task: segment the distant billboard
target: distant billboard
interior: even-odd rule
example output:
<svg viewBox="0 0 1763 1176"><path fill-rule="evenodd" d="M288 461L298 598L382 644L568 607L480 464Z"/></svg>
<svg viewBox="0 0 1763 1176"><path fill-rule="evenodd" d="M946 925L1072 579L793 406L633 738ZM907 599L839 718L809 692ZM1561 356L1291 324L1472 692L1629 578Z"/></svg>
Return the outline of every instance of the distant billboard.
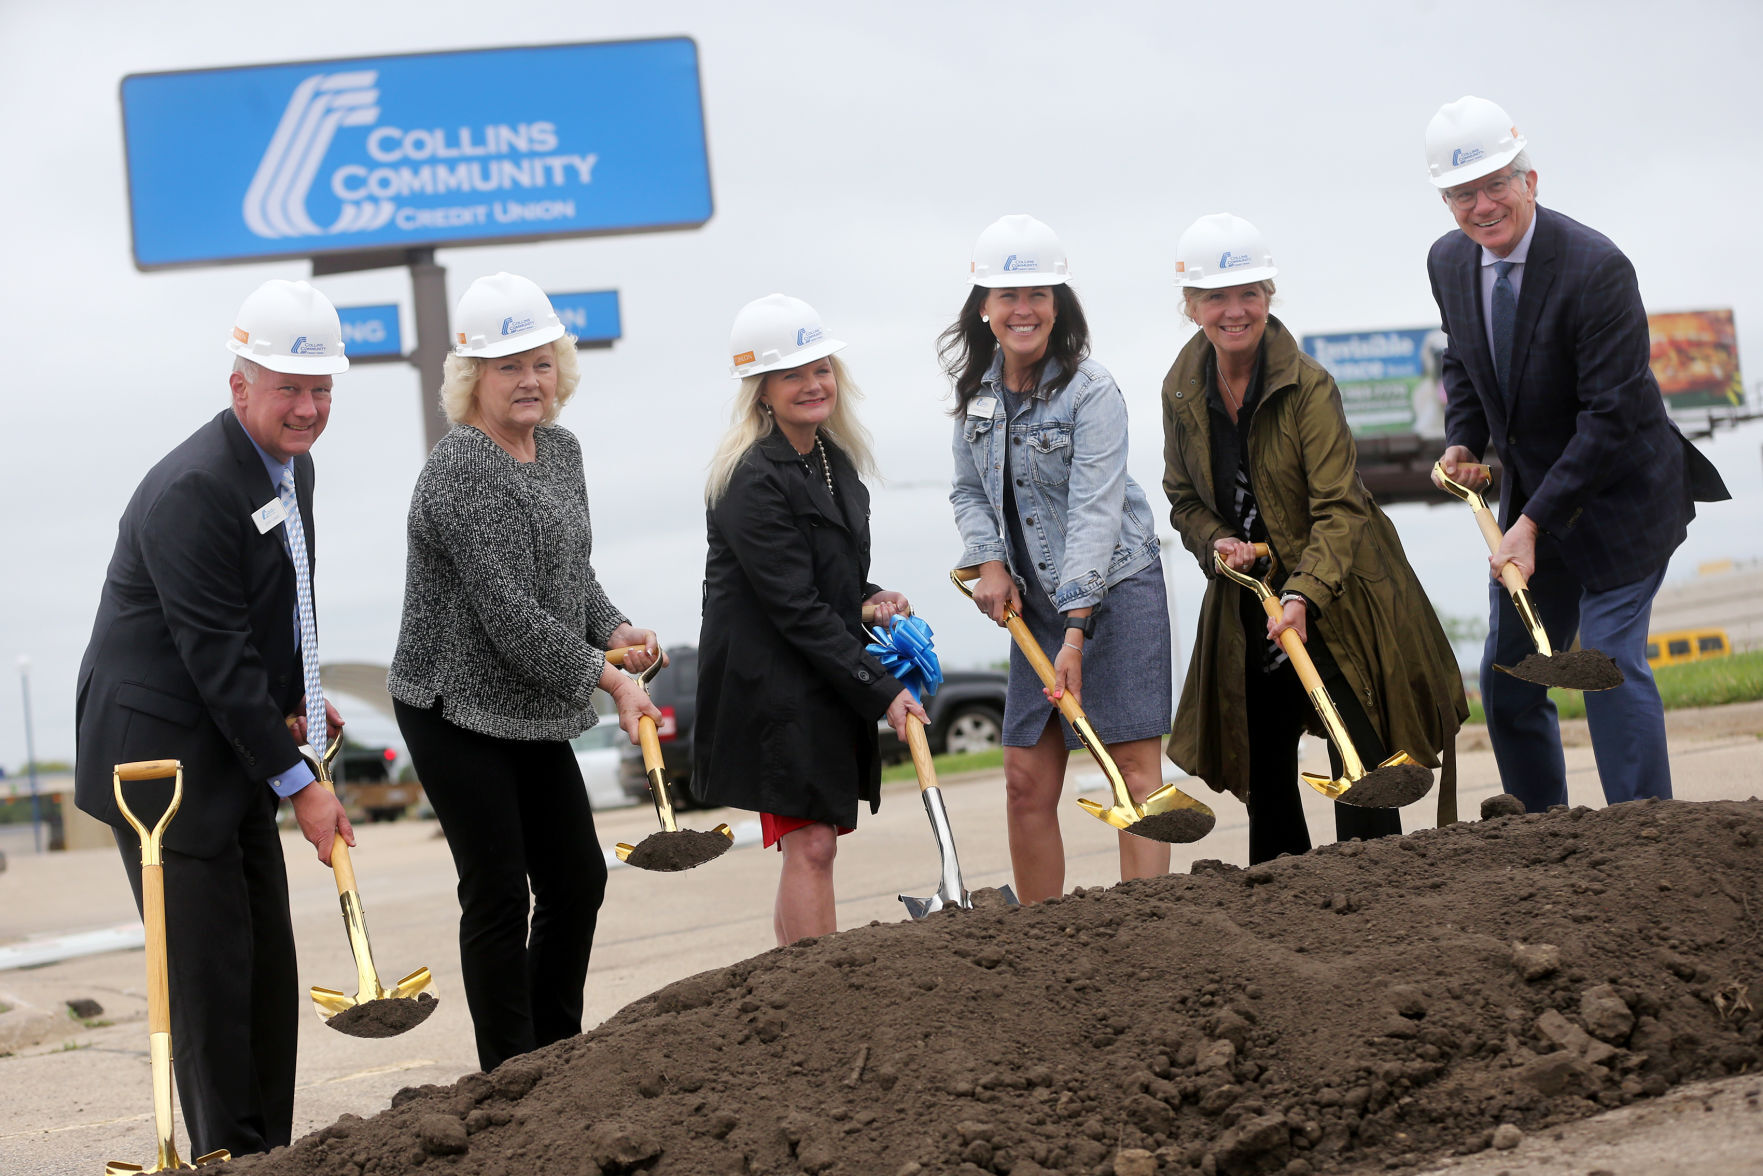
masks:
<svg viewBox="0 0 1763 1176"><path fill-rule="evenodd" d="M1307 335L1302 338L1303 349L1326 367L1339 386L1349 426L1356 437L1412 433L1431 438L1443 438L1444 432L1440 361L1447 337L1438 328L1408 328L1375 331Z"/></svg>
<svg viewBox="0 0 1763 1176"><path fill-rule="evenodd" d="M1673 414L1743 405L1744 391L1740 373L1733 313L1730 309L1685 312L1650 314L1648 318L1651 346L1650 363L1668 408Z"/></svg>
<svg viewBox="0 0 1763 1176"><path fill-rule="evenodd" d="M142 269L275 258L691 227L709 220L712 200L696 44L680 38L464 51L131 75L120 84L135 264Z"/></svg>

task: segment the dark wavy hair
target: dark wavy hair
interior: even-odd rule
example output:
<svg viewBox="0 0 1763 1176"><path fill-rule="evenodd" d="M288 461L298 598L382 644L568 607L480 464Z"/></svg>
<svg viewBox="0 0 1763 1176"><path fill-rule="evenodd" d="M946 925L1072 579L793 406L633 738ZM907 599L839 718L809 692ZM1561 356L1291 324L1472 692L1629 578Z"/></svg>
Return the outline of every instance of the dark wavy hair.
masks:
<svg viewBox="0 0 1763 1176"><path fill-rule="evenodd" d="M977 392L999 346L989 324L980 317L991 288L973 285L956 321L938 336L938 355L943 371L953 382L957 401L950 415L961 417ZM1037 385L1049 361L1057 366L1059 374L1051 389L1056 392L1065 388L1089 353L1089 336L1087 322L1076 294L1069 284L1053 285L1055 315L1046 352L1036 373Z"/></svg>

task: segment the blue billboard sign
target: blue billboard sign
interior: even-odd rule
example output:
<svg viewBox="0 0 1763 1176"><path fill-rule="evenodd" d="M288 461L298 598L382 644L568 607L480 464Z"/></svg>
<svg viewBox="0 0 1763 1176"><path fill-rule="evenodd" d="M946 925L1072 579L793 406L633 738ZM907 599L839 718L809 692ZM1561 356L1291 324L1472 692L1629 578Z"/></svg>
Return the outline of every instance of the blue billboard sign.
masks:
<svg viewBox="0 0 1763 1176"><path fill-rule="evenodd" d="M131 75L120 85L135 260L140 269L289 257L692 227L710 219L712 200L696 44L680 38L480 50Z"/></svg>
<svg viewBox="0 0 1763 1176"><path fill-rule="evenodd" d="M1410 432L1431 438L1443 436L1443 395L1440 360L1447 339L1437 327L1310 335L1302 337L1302 349L1324 365L1339 385L1347 420L1355 436Z"/></svg>
<svg viewBox="0 0 1763 1176"><path fill-rule="evenodd" d="M579 293L549 294L552 306L570 334L574 335L580 344L611 342L620 339L622 334L619 298L616 289Z"/></svg>
<svg viewBox="0 0 1763 1176"><path fill-rule="evenodd" d="M399 308L397 304L379 304L370 306L338 307L346 356L352 360L403 355L400 325Z"/></svg>

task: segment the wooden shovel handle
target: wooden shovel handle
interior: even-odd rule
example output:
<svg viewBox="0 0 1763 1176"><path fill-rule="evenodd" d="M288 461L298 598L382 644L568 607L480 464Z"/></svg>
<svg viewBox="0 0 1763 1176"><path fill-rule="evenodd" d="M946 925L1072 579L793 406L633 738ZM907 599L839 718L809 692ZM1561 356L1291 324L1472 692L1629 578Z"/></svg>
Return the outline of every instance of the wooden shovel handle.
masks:
<svg viewBox="0 0 1763 1176"><path fill-rule="evenodd" d="M115 765L114 770L117 777L124 781L137 781L176 777L180 767L180 760L161 760L139 761Z"/></svg>
<svg viewBox="0 0 1763 1176"><path fill-rule="evenodd" d="M921 792L938 786L932 754L929 747L923 722L909 712L906 719L907 742Z"/></svg>

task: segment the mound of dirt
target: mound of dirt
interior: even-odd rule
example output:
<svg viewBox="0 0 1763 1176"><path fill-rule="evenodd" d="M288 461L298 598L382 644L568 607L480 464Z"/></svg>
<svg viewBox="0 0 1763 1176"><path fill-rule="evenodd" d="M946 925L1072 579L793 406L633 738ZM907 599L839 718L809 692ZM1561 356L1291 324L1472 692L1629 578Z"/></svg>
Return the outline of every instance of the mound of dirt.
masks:
<svg viewBox="0 0 1763 1176"><path fill-rule="evenodd" d="M236 1161L224 1171L262 1176L366 1176L417 1171L470 1174L745 1173L1156 1176L1322 1172L1351 1165L1395 1166L1491 1146L1502 1123L1531 1130L1665 1092L1675 1083L1755 1069L1763 1056L1750 999L1763 958L1763 803L1656 802L1511 816L1319 851L1246 869L1201 861L1192 873L1080 892L1033 907L944 912L917 923L872 924L688 978L634 1003L595 1030L445 1087L405 1089L375 1118L348 1117L277 1152Z"/></svg>

